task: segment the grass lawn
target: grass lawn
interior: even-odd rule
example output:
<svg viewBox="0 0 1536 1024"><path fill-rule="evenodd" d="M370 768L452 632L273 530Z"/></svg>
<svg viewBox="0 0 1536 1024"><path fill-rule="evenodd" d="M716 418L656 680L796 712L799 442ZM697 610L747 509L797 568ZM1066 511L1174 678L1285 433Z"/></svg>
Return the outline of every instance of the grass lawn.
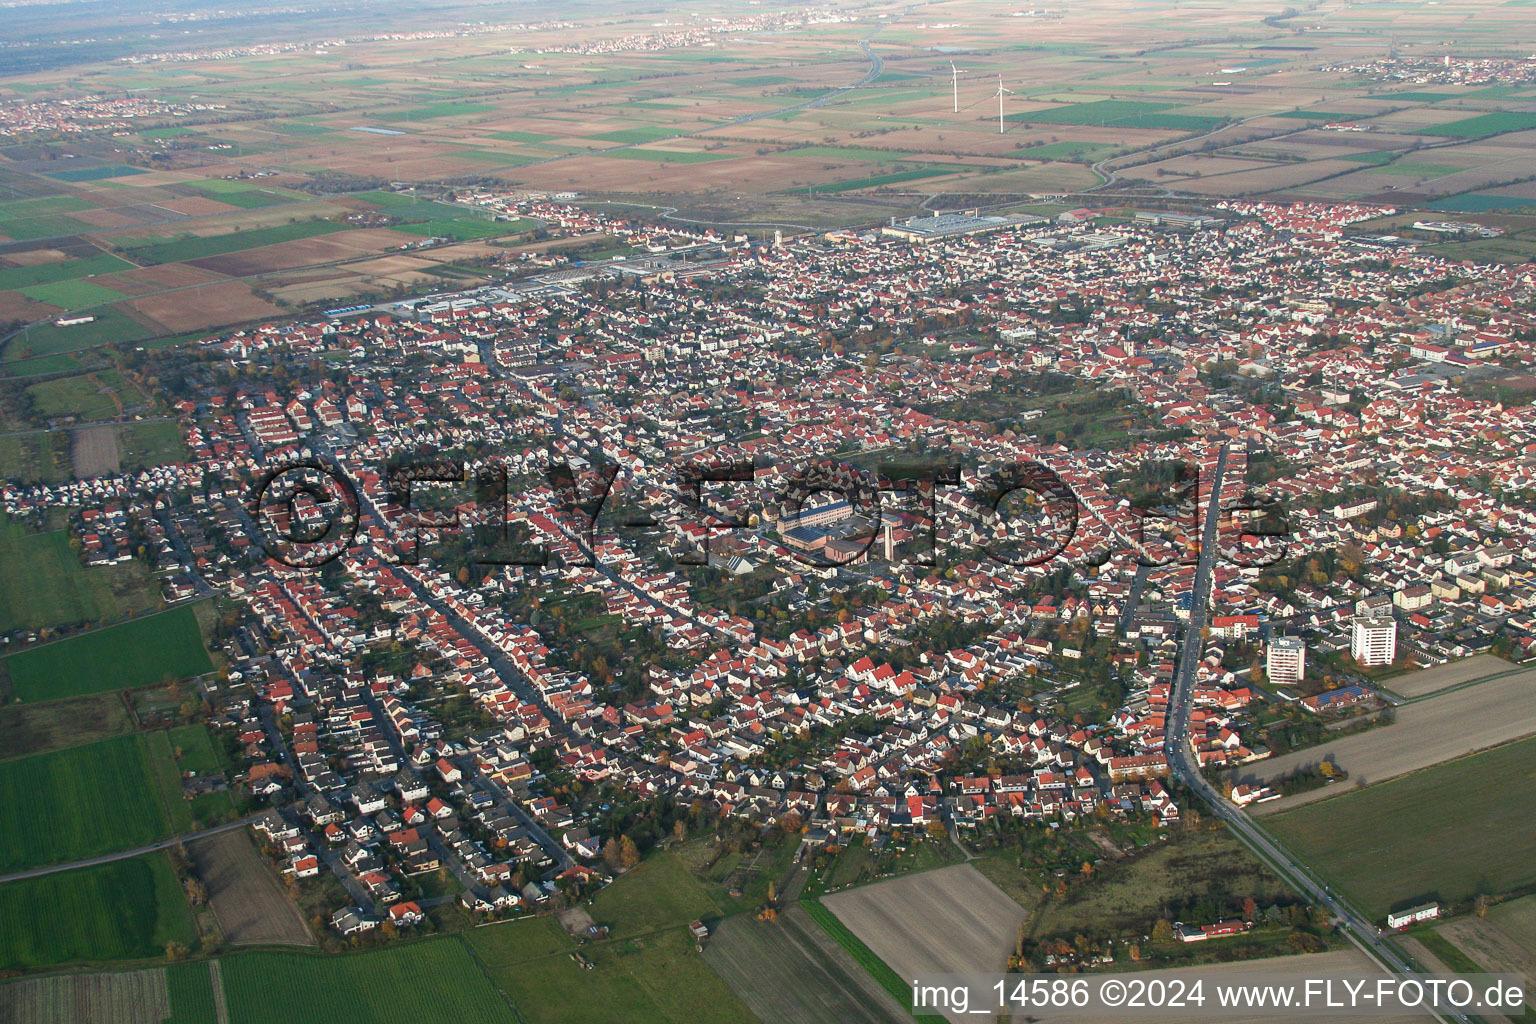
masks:
<svg viewBox="0 0 1536 1024"><path fill-rule="evenodd" d="M671 852L662 852L651 857L596 896L590 912L597 923L609 926L616 938L674 925L685 926L693 920L717 917L720 912L704 885L695 878L681 859Z"/></svg>
<svg viewBox="0 0 1536 1024"><path fill-rule="evenodd" d="M1266 827L1366 912L1379 918L1395 907L1429 901L1452 902L1470 897L1484 886L1497 893L1536 884L1536 817L1528 812L1536 802L1536 738L1530 738L1261 819Z"/></svg>
<svg viewBox="0 0 1536 1024"><path fill-rule="evenodd" d="M131 562L109 567L84 567L70 548L67 530L33 531L0 513L0 564L6 568L0 575L0 634L19 628L39 629L77 623L109 620L149 607L157 599L142 564Z"/></svg>
<svg viewBox="0 0 1536 1024"><path fill-rule="evenodd" d="M56 483L72 479L71 441L68 432L37 432L28 434L14 434L0 437L0 477L24 484Z"/></svg>
<svg viewBox="0 0 1536 1024"><path fill-rule="evenodd" d="M150 468L186 460L187 454L179 423L167 420L133 422L121 425L117 431L120 465L125 471L137 468Z"/></svg>
<svg viewBox="0 0 1536 1024"><path fill-rule="evenodd" d="M0 758L19 757L102 740L132 732L133 725L121 698L116 694L98 694L38 704L13 703L0 706L0 736L5 740L0 746Z"/></svg>
<svg viewBox="0 0 1536 1024"><path fill-rule="evenodd" d="M30 702L118 689L150 686L169 678L183 678L212 670L213 665L204 646L194 607L188 605L12 654L3 659L16 697ZM134 652L134 658L123 658L124 651Z"/></svg>
<svg viewBox="0 0 1536 1024"><path fill-rule="evenodd" d="M189 908L166 853L153 854L0 885L0 918L8 923L0 933L0 969L31 968L71 962L94 962L162 957L168 942L175 941L190 948L197 940Z"/></svg>
<svg viewBox="0 0 1536 1024"><path fill-rule="evenodd" d="M181 770L176 760L168 734L164 731L156 731L147 735L146 742L151 765L160 798L167 813L171 831L178 834L193 831L191 808L183 796L181 785Z"/></svg>
<svg viewBox="0 0 1536 1024"><path fill-rule="evenodd" d="M165 837L169 829L144 738L137 735L125 735L91 744L0 762L0 873L77 860L141 846Z"/></svg>
<svg viewBox="0 0 1536 1024"><path fill-rule="evenodd" d="M267 951L244 953L221 957L222 980L231 1024L417 1024L424 1019L452 1021L456 1024L513 1024L515 1019L508 1005L459 938L446 937L410 942L342 956Z"/></svg>

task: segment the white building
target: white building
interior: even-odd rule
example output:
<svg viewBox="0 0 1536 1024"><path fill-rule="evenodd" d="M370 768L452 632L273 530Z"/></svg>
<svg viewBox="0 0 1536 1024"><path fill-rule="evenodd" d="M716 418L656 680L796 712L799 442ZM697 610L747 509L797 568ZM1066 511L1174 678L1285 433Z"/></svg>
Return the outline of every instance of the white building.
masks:
<svg viewBox="0 0 1536 1024"><path fill-rule="evenodd" d="M1437 903L1431 903L1401 911L1387 914L1387 923L1390 928L1401 929L1417 922L1438 918L1440 909Z"/></svg>
<svg viewBox="0 0 1536 1024"><path fill-rule="evenodd" d="M1368 667L1390 665L1395 659L1397 621L1389 616L1357 616L1352 620L1351 654L1360 665Z"/></svg>
<svg viewBox="0 0 1536 1024"><path fill-rule="evenodd" d="M1272 684L1295 684L1301 682L1305 674L1306 654L1306 646L1304 641L1296 637L1279 636L1271 640L1266 649L1265 671L1268 679Z"/></svg>

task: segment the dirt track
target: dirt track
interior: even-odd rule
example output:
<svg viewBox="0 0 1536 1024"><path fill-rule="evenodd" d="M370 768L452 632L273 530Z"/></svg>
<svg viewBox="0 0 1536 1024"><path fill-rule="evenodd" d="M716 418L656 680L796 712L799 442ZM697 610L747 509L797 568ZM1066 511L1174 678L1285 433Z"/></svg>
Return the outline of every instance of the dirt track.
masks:
<svg viewBox="0 0 1536 1024"><path fill-rule="evenodd" d="M189 848L199 877L207 887L216 919L228 942L232 944L269 944L314 945L313 937L244 829L237 829L193 843Z"/></svg>

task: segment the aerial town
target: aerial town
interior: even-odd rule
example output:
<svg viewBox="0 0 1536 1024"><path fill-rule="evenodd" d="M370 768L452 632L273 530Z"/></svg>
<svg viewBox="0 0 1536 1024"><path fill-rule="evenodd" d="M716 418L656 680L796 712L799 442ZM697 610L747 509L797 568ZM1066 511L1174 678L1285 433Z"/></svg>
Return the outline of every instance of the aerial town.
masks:
<svg viewBox="0 0 1536 1024"><path fill-rule="evenodd" d="M507 130L545 186L476 175L441 182L278 170L254 140L144 125L243 122L235 93L94 88L0 101L0 189L29 175L91 189L89 204L11 190L0 203L0 280L17 315L4 338L0 443L0 822L1 1020L405 1020L425 1006L467 1021L937 1021L914 1000L918 976L1259 970L1415 977L1536 972L1529 759L1536 722L1536 266L1506 172L1488 202L1428 201L1429 163L1369 196L1198 193L1138 176L1142 159L1196 160L1159 141L1091 163L1099 184L1001 199L977 179L898 204L917 170L801 190L840 219L686 216L565 174L582 152ZM833 5L672 20L537 20L325 33L326 43L199 36L111 57L120 73L311 56L326 50L523 38L512 61L662 59L756 39L870 28L863 7ZM1531 57L1401 53L1392 45L1311 69L1370 89L1407 84L1536 94ZM171 191L178 217L267 217L223 234L64 235L61 219L124 231L141 206L86 208L113 183ZM1355 102L1304 120L1307 146L1357 146L1336 130L1390 131L1401 105ZM337 113L359 144L405 150L433 108L399 119ZM666 144L639 128L608 132L613 164ZM1521 1020L1440 1006L1391 1020ZM945 65L934 94L960 112L963 68ZM1001 79L978 128L1007 129ZM1331 180L1383 162L1323 156ZM236 285L239 313L197 308ZM813 142L834 170L841 142ZM281 218L323 203L330 219ZM817 111L791 88L785 112ZM343 277L368 260L368 288Z"/></svg>

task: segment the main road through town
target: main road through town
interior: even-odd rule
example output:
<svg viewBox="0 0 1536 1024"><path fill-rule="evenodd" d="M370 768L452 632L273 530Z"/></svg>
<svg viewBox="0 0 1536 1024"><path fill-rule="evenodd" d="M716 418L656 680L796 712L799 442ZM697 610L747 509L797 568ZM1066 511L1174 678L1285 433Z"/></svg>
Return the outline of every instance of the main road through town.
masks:
<svg viewBox="0 0 1536 1024"><path fill-rule="evenodd" d="M1166 727L1166 749L1174 778L1203 800L1239 841L1314 904L1327 907L1333 920L1354 944L1390 973L1407 979L1421 972L1388 940L1381 937L1375 924L1348 904L1315 874L1203 777L1189 740L1189 718L1197 666L1203 654L1203 632L1207 617L1207 602L1215 560L1219 554L1220 496L1228 449L1222 446L1210 485L1208 502L1204 508L1189 619L1182 637ZM1436 1020L1468 1021L1462 1014L1448 1016L1429 1010Z"/></svg>

